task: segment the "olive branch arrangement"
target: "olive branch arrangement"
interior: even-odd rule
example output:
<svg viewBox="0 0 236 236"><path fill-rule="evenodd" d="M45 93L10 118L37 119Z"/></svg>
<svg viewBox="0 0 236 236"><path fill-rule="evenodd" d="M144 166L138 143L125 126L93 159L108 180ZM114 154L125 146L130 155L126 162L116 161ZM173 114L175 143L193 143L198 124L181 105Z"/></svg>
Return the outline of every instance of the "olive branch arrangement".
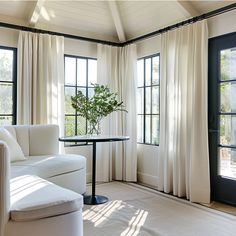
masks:
<svg viewBox="0 0 236 236"><path fill-rule="evenodd" d="M81 91L78 91L77 95L71 97L72 105L73 108L77 111L78 115L79 115L87 119L89 126L88 133L91 134L96 134L98 135L100 131L100 121L105 117L111 113L115 111L122 111L127 112L124 108L123 101L119 102L117 99L117 93L112 93L108 87L103 85L96 84L92 84L94 87L94 95L90 98L86 97Z"/></svg>

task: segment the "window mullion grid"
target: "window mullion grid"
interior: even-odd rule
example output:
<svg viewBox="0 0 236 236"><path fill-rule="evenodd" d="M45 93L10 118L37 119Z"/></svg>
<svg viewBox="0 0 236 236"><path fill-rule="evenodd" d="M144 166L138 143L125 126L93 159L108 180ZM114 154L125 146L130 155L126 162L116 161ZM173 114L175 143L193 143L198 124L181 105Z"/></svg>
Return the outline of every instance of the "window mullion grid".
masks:
<svg viewBox="0 0 236 236"><path fill-rule="evenodd" d="M224 83L236 82L236 79L231 79L229 80L219 80L218 82L219 84Z"/></svg>
<svg viewBox="0 0 236 236"><path fill-rule="evenodd" d="M88 59L86 59L86 97L88 100ZM86 124L86 133L88 133L88 122L87 118L85 122Z"/></svg>
<svg viewBox="0 0 236 236"><path fill-rule="evenodd" d="M220 127L220 116L224 115L225 116L231 116L236 115L236 113L232 112L221 112L221 90L220 92L221 88L221 84L225 84L233 82L235 82L236 80L229 80L223 81L219 79L217 82L218 83L219 99L218 116L219 117L218 122L218 127ZM233 149L236 147L231 147L230 145L222 145L220 139L220 131L218 134L218 148L224 148L231 149L233 148Z"/></svg>
<svg viewBox="0 0 236 236"><path fill-rule="evenodd" d="M146 122L146 60L145 58L143 62L144 64L144 71L143 69L144 73L143 78L144 82L143 80L144 90L144 102L143 100L144 104L143 109L144 109L143 112L143 143L147 142L146 141L146 128L145 130Z"/></svg>
<svg viewBox="0 0 236 236"><path fill-rule="evenodd" d="M2 81L1 79L0 83L9 84L14 84L14 83L13 79L12 81ZM12 78L15 78L13 76L12 74ZM13 72L13 74L14 74L14 73Z"/></svg>
<svg viewBox="0 0 236 236"><path fill-rule="evenodd" d="M17 50L15 49L13 49L13 66L12 70L13 86L13 115L12 123L13 125L16 124L17 120Z"/></svg>
<svg viewBox="0 0 236 236"><path fill-rule="evenodd" d="M12 63L12 81L7 81L1 80L0 83L11 84L12 86L12 102L13 100L12 107L12 113L10 114L0 114L1 117L12 117L12 125L16 124L16 115L17 93L16 83L17 77L17 54L16 56L17 51L16 48L11 48L6 49L5 47L0 47L0 48L5 50L9 50L13 52Z"/></svg>
<svg viewBox="0 0 236 236"><path fill-rule="evenodd" d="M77 75L78 77L78 70L77 72L78 68L78 60L76 57L75 64L75 95L77 95L78 91L78 86L77 79L78 81ZM77 125L78 113L76 109L75 110L75 135L76 135L78 134L77 129Z"/></svg>
<svg viewBox="0 0 236 236"><path fill-rule="evenodd" d="M153 76L153 72L152 74L153 68L153 59L151 56L151 80L150 91L151 89L150 96L150 101L151 99L150 104L150 142L152 145L152 86L153 82L152 84Z"/></svg>

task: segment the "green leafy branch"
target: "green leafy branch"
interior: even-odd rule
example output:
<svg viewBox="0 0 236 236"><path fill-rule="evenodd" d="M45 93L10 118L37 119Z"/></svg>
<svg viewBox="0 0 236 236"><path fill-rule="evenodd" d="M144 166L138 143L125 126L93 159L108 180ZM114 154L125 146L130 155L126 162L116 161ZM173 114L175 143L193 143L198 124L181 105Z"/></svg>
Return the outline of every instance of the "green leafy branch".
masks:
<svg viewBox="0 0 236 236"><path fill-rule="evenodd" d="M108 87L103 85L96 84L92 84L94 87L94 93L93 97L89 98L88 98L80 91L78 91L77 95L71 97L72 103L72 107L76 110L79 115L87 119L91 127L90 128L90 132L91 134L95 132L97 133L97 127L102 119L111 113L115 111L123 111L127 112L124 108L123 101L119 102L117 99L117 93L112 93Z"/></svg>

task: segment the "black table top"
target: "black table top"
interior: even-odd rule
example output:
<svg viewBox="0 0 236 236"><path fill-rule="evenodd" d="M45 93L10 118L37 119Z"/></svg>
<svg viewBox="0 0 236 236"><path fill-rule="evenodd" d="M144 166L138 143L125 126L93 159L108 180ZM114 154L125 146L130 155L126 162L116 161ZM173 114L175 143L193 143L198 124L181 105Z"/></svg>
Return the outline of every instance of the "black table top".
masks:
<svg viewBox="0 0 236 236"><path fill-rule="evenodd" d="M120 141L129 140L129 136L124 136L106 135L81 135L77 136L69 136L61 137L60 136L59 141L68 142L105 142Z"/></svg>

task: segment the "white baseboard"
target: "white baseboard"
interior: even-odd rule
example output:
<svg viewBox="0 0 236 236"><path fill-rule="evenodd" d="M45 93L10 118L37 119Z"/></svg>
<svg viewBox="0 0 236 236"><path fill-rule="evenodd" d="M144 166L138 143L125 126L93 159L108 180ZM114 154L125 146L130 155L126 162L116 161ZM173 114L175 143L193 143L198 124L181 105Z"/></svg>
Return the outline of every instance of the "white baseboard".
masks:
<svg viewBox="0 0 236 236"><path fill-rule="evenodd" d="M158 183L158 177L156 176L154 176L140 172L139 171L137 175L138 177L138 182L149 185L150 186L157 187Z"/></svg>

